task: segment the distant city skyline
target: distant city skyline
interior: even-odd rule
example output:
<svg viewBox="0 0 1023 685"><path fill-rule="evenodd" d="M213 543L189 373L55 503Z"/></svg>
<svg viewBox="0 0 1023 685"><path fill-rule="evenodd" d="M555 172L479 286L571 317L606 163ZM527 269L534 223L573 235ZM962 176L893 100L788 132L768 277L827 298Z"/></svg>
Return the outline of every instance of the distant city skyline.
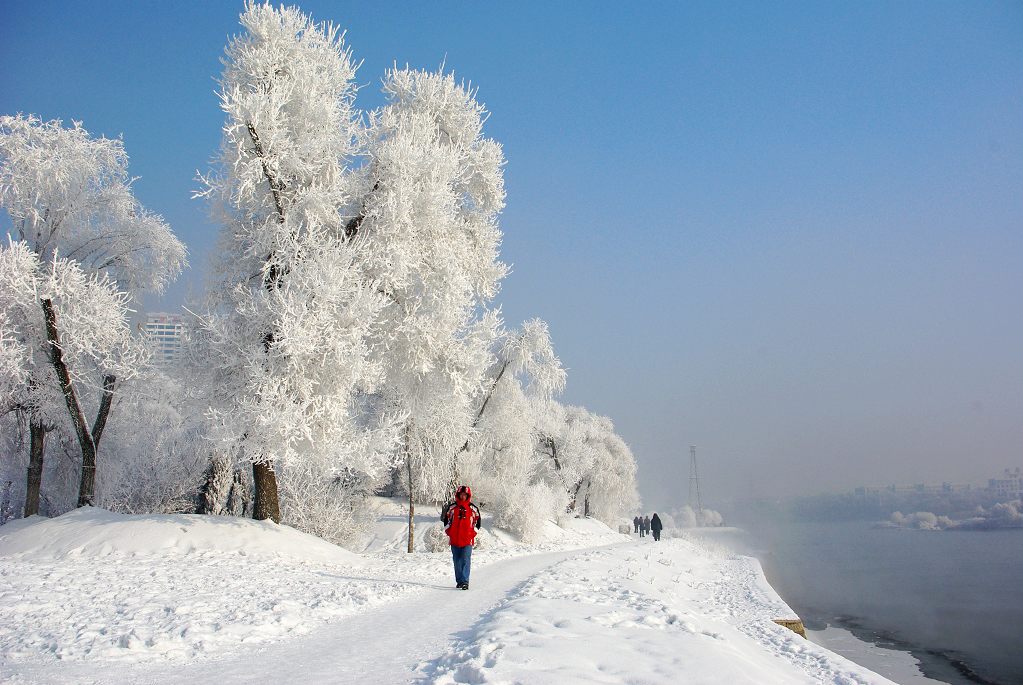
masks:
<svg viewBox="0 0 1023 685"><path fill-rule="evenodd" d="M513 268L498 299L509 325L536 316L546 320L569 377L563 400L609 416L636 454L645 507L665 510L687 503L689 444L698 446L704 506L730 498L847 489L869 480L910 483L922 471L948 483L1018 465L1023 444L1023 322L1019 312L1023 265L1023 4L1013 2L693 3L646 6L547 3L342 6L317 0L298 3L306 13L341 24L360 67L359 107L378 106L380 76L392 64L451 69L474 85L492 113L485 131L505 147L507 195L502 256ZM0 113L82 120L90 133L124 137L140 202L163 215L189 247L192 269L162 297L149 297L140 308L173 312L191 295L199 296L218 230L203 201L190 199L219 144L223 119L214 93L226 38L237 32L242 2L146 3L112 0L86 4L45 1L0 6Z"/></svg>

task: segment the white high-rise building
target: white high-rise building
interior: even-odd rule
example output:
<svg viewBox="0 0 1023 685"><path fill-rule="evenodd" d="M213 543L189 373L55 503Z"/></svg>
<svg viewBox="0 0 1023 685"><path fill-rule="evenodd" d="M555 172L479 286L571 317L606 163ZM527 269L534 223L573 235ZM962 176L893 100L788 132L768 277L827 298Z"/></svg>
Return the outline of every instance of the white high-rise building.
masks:
<svg viewBox="0 0 1023 685"><path fill-rule="evenodd" d="M180 354L184 338L187 332L187 325L182 315L157 312L147 314L145 322L141 323L139 327L151 341L154 349L154 363L159 367L164 367L174 363Z"/></svg>

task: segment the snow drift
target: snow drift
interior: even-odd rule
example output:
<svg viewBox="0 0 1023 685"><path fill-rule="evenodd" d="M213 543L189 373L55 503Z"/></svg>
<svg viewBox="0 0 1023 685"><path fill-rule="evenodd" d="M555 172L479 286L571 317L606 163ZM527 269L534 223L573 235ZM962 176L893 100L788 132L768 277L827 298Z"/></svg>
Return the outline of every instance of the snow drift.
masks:
<svg viewBox="0 0 1023 685"><path fill-rule="evenodd" d="M125 515L85 506L56 518L32 517L11 522L0 528L0 557L26 558L58 560L79 557L186 555L208 553L301 560L340 564L356 564L360 561L357 555L313 536L271 522L229 517L184 514L172 515Z"/></svg>

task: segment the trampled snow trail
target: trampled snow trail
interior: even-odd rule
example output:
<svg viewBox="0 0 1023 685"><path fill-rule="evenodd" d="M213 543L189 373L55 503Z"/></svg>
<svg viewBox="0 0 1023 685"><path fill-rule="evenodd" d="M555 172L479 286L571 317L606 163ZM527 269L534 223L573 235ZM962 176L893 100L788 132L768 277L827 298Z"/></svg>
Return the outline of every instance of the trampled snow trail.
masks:
<svg viewBox="0 0 1023 685"><path fill-rule="evenodd" d="M134 664L126 663L70 663L60 670L63 682L86 683L143 683L212 682L218 685L261 682L350 683L369 682L394 684L418 681L417 666L443 655L447 649L508 596L517 587L550 566L578 554L587 553L591 548L522 556L473 568L470 591L456 590L452 576L450 587L414 581L427 587L420 595L386 604L332 624L323 625L308 635L236 650L220 658L196 660L185 663ZM29 682L35 682L31 666L20 673Z"/></svg>
<svg viewBox="0 0 1023 685"><path fill-rule="evenodd" d="M355 683L360 682L397 683L413 682L419 678L414 671L417 665L440 656L456 639L502 602L511 591L549 566L587 550L574 550L521 557L491 564L473 571L470 590L466 592L450 587L432 587L414 600L395 602L324 628L314 636L279 644L261 651L259 659L267 669L250 669L245 677L220 679L221 683L252 682L253 672L273 682ZM247 660L242 658L237 665L224 664L229 672L240 672Z"/></svg>

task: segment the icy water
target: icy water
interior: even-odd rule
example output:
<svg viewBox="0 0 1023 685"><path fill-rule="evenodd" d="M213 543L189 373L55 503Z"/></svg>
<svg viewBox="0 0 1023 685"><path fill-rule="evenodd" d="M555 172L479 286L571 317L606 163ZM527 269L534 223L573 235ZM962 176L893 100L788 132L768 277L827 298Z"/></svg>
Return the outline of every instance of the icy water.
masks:
<svg viewBox="0 0 1023 685"><path fill-rule="evenodd" d="M1023 530L939 532L874 528L867 522L845 523L799 523L747 526L746 545L761 561L770 582L811 629L823 629L827 625L841 627L865 641L910 652L919 660L926 676L950 683L1023 684Z"/></svg>

